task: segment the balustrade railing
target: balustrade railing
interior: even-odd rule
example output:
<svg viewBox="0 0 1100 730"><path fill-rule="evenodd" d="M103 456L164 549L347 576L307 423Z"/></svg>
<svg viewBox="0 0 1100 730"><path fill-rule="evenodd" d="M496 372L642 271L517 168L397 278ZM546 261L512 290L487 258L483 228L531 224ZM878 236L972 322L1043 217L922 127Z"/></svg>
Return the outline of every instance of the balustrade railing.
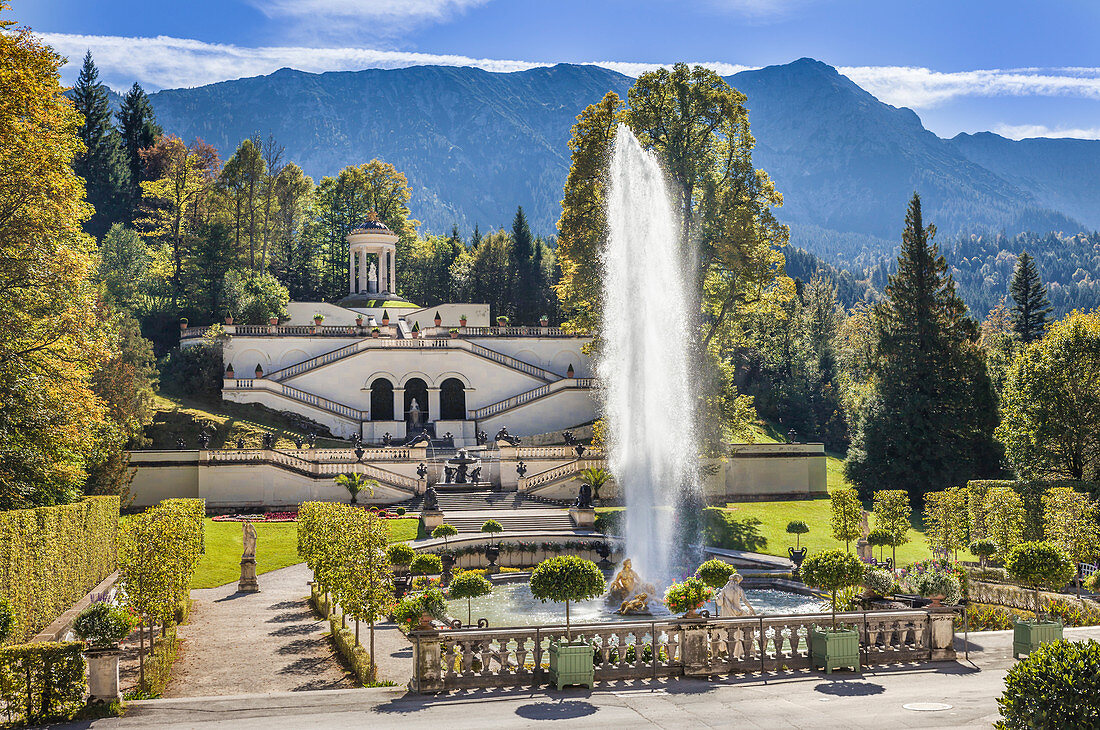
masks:
<svg viewBox="0 0 1100 730"><path fill-rule="evenodd" d="M409 477L372 464L356 461L338 461L326 462L309 460L298 455L306 450L289 452L272 449L225 449L209 451L207 461L208 465L252 463L263 463L270 464L313 477L334 477L340 474L353 473L362 474L383 484L415 493L420 481L413 477Z"/></svg>
<svg viewBox="0 0 1100 730"><path fill-rule="evenodd" d="M571 639L593 646L596 681L685 676L706 676L810 667L809 633L812 628L832 625L830 614L817 614L703 619L675 619L572 625ZM422 631L409 634L414 644L414 691L433 692L472 687L535 686L548 682L548 651L550 642L565 638L565 626L545 626L490 629L462 629L442 632ZM952 613L917 610L837 614L837 620L860 631L861 664L872 665L954 659Z"/></svg>
<svg viewBox="0 0 1100 730"><path fill-rule="evenodd" d="M483 407L469 411L470 418L480 420L503 412L564 389L575 388L587 389L593 387L595 379L587 378L564 378Z"/></svg>
<svg viewBox="0 0 1100 730"><path fill-rule="evenodd" d="M530 475L519 478L517 488L521 492L531 490L577 474L585 469L593 467L606 467L606 461L602 457L582 458Z"/></svg>

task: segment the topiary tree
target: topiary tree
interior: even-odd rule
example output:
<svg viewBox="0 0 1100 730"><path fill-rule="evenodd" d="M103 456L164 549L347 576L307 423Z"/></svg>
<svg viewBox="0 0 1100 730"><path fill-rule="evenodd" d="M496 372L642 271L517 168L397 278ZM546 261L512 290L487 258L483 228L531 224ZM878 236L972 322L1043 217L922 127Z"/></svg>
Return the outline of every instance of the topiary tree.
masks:
<svg viewBox="0 0 1100 730"><path fill-rule="evenodd" d="M441 538L444 539L446 549L448 545L448 541L449 537L457 535L458 533L457 529L452 525L445 523L439 525L432 530L431 536L437 539Z"/></svg>
<svg viewBox="0 0 1100 730"><path fill-rule="evenodd" d="M601 571L592 561L571 555L554 557L541 562L533 571L530 580L531 594L542 601L564 602L566 606L566 628L567 638L571 639L569 609L570 602L594 598L603 594L606 589L606 581Z"/></svg>
<svg viewBox="0 0 1100 730"><path fill-rule="evenodd" d="M1021 543L1026 520L1026 511L1021 496L1010 487L992 487L987 490L983 504L987 531L986 535L994 541L997 546L999 554L1003 560L1015 545Z"/></svg>
<svg viewBox="0 0 1100 730"><path fill-rule="evenodd" d="M481 574L471 571L463 571L452 580L448 590L451 598L456 599L467 599L468 613L467 625L472 623L472 611L471 604L472 598L485 596L490 594L492 589L492 583Z"/></svg>
<svg viewBox="0 0 1100 730"><path fill-rule="evenodd" d="M1089 496L1067 487L1053 487L1045 492L1042 497L1042 508L1045 538L1062 546L1074 564L1076 589L1079 598L1081 583L1077 565L1083 562L1091 562L1097 553L1097 545L1100 540L1100 526L1096 521L1097 505Z"/></svg>
<svg viewBox="0 0 1100 730"><path fill-rule="evenodd" d="M806 522L801 520L793 520L788 523L786 527L786 533L789 534L795 535L796 539L796 549L800 549L800 539L801 535L806 534L810 531L810 529Z"/></svg>
<svg viewBox="0 0 1100 730"><path fill-rule="evenodd" d="M911 510L908 493L904 490L881 490L874 493L873 502L873 512L876 528L884 530L891 535L891 541L887 543L892 549L892 565L897 568L896 548L909 541L908 533L911 528Z"/></svg>
<svg viewBox="0 0 1100 730"><path fill-rule="evenodd" d="M728 582L731 576L737 572L733 566L716 558L706 561L697 568L695 575L699 578L709 587L715 589L720 589ZM715 614L717 616L717 605Z"/></svg>
<svg viewBox="0 0 1100 730"><path fill-rule="evenodd" d="M833 631L837 631L836 616L837 594L839 590L860 584L864 577L865 566L857 557L845 551L829 550L810 555L803 563L800 569L800 573L805 583L830 591L831 595L832 623Z"/></svg>
<svg viewBox="0 0 1100 730"><path fill-rule="evenodd" d="M480 529L481 532L486 534L495 535L504 531L504 529L500 522L494 519L489 519L484 522Z"/></svg>
<svg viewBox="0 0 1100 730"><path fill-rule="evenodd" d="M985 569L988 559L992 556L997 553L997 545L992 539L986 538L981 538L971 542L968 549L974 555L978 557L981 568Z"/></svg>
<svg viewBox="0 0 1100 730"><path fill-rule="evenodd" d="M1034 590L1036 620L1041 620L1042 607L1039 590L1043 588L1054 590L1062 587L1073 577L1076 571L1070 559L1063 549L1054 543L1042 541L1020 543L1009 552L1005 565L1007 571L1011 577L1022 585L1030 587Z"/></svg>
<svg viewBox="0 0 1100 730"><path fill-rule="evenodd" d="M998 700L1002 720L995 725L1003 730L1022 730L1100 727L1100 683L1096 682L1100 666L1100 643L1091 639L1083 642L1061 640L1042 644L1024 659L1016 663L1006 676L1004 693Z"/></svg>
<svg viewBox="0 0 1100 730"><path fill-rule="evenodd" d="M831 508L831 521L832 533L835 539L845 542L846 552L850 550L850 542L857 539L863 534L861 529L862 507L857 492L854 488L837 489L830 494Z"/></svg>
<svg viewBox="0 0 1100 730"><path fill-rule="evenodd" d="M74 620L72 628L76 636L93 647L102 648L115 646L129 635L135 624L135 617L123 608L102 602L97 602L90 605L79 613Z"/></svg>
<svg viewBox="0 0 1100 730"><path fill-rule="evenodd" d="M387 557L390 564L395 567L407 569L417 554L412 547L404 543L395 543L388 546L387 551Z"/></svg>
<svg viewBox="0 0 1100 730"><path fill-rule="evenodd" d="M410 571L415 575L421 576L438 574L442 572L442 564L440 556L430 553L422 553L417 555L410 563Z"/></svg>
<svg viewBox="0 0 1100 730"><path fill-rule="evenodd" d="M879 560L882 561L882 548L891 545L894 537L885 529L877 527L869 531L867 539L870 546L879 548Z"/></svg>

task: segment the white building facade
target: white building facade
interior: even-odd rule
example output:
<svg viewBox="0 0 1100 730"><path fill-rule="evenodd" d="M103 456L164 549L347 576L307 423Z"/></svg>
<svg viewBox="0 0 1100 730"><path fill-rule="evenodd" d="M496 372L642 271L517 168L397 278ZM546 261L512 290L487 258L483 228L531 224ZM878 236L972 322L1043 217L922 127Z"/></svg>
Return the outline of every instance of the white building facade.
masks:
<svg viewBox="0 0 1100 730"><path fill-rule="evenodd" d="M491 436L504 426L513 435L526 436L564 430L595 419L593 362L582 350L589 338L573 336L544 321L538 326L512 326L490 323L488 304L447 304L421 309L395 296L397 263L395 255L397 237L378 221L369 221L349 234L349 295L338 304L291 302L287 320L262 326L227 325L223 354L226 370L222 399L243 403L259 403L277 410L294 412L326 426L335 436L350 438L358 435L367 443L381 443L387 434L397 444L425 430L439 439L450 433L456 446L474 446L478 430ZM184 330L181 347L197 342L202 332Z"/></svg>

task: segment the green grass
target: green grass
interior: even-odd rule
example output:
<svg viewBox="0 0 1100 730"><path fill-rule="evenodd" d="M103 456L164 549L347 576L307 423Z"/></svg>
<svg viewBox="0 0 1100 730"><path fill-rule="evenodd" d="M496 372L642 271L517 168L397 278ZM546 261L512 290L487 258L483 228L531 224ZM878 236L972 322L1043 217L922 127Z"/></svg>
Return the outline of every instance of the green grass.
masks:
<svg viewBox="0 0 1100 730"><path fill-rule="evenodd" d="M210 588L237 581L240 576L240 560L243 547L243 530L241 522L217 522L207 519L205 537L206 552L200 559L192 584L192 588ZM297 553L297 523L254 523L257 533L257 573L261 574L302 562ZM390 542L415 538L418 520L414 518L386 520Z"/></svg>

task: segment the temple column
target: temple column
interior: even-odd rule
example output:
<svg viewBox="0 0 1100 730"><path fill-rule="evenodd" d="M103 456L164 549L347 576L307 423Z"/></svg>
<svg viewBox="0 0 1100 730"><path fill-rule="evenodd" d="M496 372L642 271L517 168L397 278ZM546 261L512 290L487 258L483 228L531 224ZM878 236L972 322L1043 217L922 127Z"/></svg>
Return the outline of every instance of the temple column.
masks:
<svg viewBox="0 0 1100 730"><path fill-rule="evenodd" d="M377 266L375 274L375 278L376 292L381 292L385 289L382 285L383 279L383 269L384 265L382 252L379 250L378 257Z"/></svg>
<svg viewBox="0 0 1100 730"><path fill-rule="evenodd" d="M356 276L355 257L355 252L349 248L349 295L355 293Z"/></svg>
<svg viewBox="0 0 1100 730"><path fill-rule="evenodd" d="M394 394L394 407L393 420L402 422L405 420L404 405L405 388L394 388L393 392Z"/></svg>
<svg viewBox="0 0 1100 730"><path fill-rule="evenodd" d="M367 257L365 248L361 248L359 251L359 293L366 293L368 289L367 284L368 275L367 262Z"/></svg>
<svg viewBox="0 0 1100 730"><path fill-rule="evenodd" d="M395 250L387 251L388 268L388 282L389 280L388 290L395 294L396 290L395 259Z"/></svg>
<svg viewBox="0 0 1100 730"><path fill-rule="evenodd" d="M436 387L430 387L427 389L428 395L427 413L423 414L425 423L439 420L441 412L441 389Z"/></svg>

